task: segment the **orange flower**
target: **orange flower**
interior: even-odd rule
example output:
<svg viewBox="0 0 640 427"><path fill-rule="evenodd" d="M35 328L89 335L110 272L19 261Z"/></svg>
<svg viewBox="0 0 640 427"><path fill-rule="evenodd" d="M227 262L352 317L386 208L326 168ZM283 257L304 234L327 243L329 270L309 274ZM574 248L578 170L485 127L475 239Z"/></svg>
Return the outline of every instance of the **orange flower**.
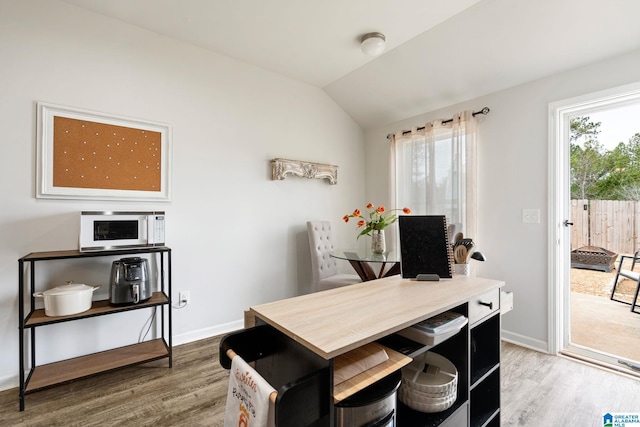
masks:
<svg viewBox="0 0 640 427"><path fill-rule="evenodd" d="M405 214L410 214L411 212L410 208L396 209L391 209L388 213L385 208L385 207L381 205L374 209L374 204L368 203L366 206L367 211L364 216L359 209L355 209L352 214L348 214L343 217L343 222L349 222L349 218L357 218L357 228L361 230L358 236L366 235L370 236L373 230L383 230L388 226L396 222L398 217L394 211L401 211Z"/></svg>

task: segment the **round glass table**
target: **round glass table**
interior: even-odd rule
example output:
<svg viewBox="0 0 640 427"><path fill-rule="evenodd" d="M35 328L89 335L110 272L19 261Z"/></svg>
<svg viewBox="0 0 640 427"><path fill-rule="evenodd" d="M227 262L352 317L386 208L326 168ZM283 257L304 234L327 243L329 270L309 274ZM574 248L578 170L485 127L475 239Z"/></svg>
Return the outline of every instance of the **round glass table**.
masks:
<svg viewBox="0 0 640 427"><path fill-rule="evenodd" d="M381 254L376 254L371 252L370 248L357 248L353 249L349 249L332 251L330 255L335 258L349 261L354 269L363 281L367 281L389 276L400 274L400 255L399 251L388 251ZM372 263L381 264L377 275L371 265ZM390 264L389 268L386 267Z"/></svg>

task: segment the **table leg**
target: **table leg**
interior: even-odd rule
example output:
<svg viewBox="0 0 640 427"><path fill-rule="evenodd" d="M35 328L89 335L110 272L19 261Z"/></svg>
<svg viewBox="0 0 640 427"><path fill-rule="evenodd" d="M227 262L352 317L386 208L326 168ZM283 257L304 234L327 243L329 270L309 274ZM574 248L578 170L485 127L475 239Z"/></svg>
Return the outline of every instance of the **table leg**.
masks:
<svg viewBox="0 0 640 427"><path fill-rule="evenodd" d="M385 277L391 276L393 275L397 275L401 273L400 264L400 262L396 262L388 271L385 275Z"/></svg>
<svg viewBox="0 0 640 427"><path fill-rule="evenodd" d="M382 266L378 274L375 273L368 262L359 260L349 260L350 263L362 280L363 282L389 276L400 274L400 263L396 262L385 274L384 269L387 263L382 263Z"/></svg>
<svg viewBox="0 0 640 427"><path fill-rule="evenodd" d="M387 263L385 262L383 262L380 269L377 277L380 278L384 277L383 275L384 269Z"/></svg>
<svg viewBox="0 0 640 427"><path fill-rule="evenodd" d="M367 262L363 261L355 260L349 260L350 263L362 280L363 282L371 280L378 279L375 273Z"/></svg>

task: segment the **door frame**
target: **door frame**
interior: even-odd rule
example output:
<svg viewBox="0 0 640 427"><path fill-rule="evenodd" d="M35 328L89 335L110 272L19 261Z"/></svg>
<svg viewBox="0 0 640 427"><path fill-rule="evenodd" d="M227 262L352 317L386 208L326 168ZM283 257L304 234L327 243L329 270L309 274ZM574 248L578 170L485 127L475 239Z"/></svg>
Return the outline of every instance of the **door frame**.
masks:
<svg viewBox="0 0 640 427"><path fill-rule="evenodd" d="M552 355L562 352L570 343L570 263L570 242L571 228L563 225L565 220L571 221L570 201L569 134L570 129L569 122L571 117L594 111L606 109L611 107L640 101L640 82L638 82L601 91L550 103L548 109L549 115L548 164L550 179L548 185L549 196L548 215L549 220L548 231L548 351Z"/></svg>

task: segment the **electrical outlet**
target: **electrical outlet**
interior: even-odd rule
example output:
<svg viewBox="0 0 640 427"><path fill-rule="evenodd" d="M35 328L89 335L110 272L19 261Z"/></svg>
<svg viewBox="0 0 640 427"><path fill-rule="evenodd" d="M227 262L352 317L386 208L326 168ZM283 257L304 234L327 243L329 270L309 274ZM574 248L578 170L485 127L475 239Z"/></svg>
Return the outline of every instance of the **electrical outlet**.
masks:
<svg viewBox="0 0 640 427"><path fill-rule="evenodd" d="M190 303L190 291L183 291L179 292L179 303L180 305L184 304L186 305Z"/></svg>
<svg viewBox="0 0 640 427"><path fill-rule="evenodd" d="M524 223L539 224L540 222L540 210L538 209L523 209L522 212L522 222Z"/></svg>

